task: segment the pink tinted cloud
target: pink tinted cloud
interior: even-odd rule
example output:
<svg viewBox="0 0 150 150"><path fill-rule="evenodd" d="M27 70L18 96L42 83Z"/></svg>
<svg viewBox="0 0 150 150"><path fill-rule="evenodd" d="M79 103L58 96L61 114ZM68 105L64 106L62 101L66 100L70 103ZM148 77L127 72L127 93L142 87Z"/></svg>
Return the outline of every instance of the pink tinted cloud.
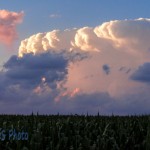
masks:
<svg viewBox="0 0 150 150"><path fill-rule="evenodd" d="M64 97L73 98L79 94L81 90L79 89L81 88L76 88L72 91L65 91L65 92L61 94L56 97L55 97L54 101L57 102L59 102L61 99L62 98Z"/></svg>
<svg viewBox="0 0 150 150"><path fill-rule="evenodd" d="M17 38L18 37L17 34L16 28L17 24L20 24L22 22L24 14L24 12L18 12L20 13L15 12L11 12L7 10L0 10L0 42L8 46L12 45L12 44Z"/></svg>

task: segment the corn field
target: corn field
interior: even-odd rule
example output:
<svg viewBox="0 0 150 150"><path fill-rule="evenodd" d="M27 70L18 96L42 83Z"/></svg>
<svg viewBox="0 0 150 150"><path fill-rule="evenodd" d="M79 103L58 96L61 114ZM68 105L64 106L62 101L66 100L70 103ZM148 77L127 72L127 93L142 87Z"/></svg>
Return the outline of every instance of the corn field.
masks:
<svg viewBox="0 0 150 150"><path fill-rule="evenodd" d="M97 116L81 115L82 116L74 115L70 115L66 116L60 115L32 115L24 116L26 115L0 115L0 134L1 138L0 143L0 150L139 150L143 149L150 150L150 116L146 115L140 116L101 116L98 114ZM14 131L17 133L21 132L28 133L28 139L9 138L7 134L8 130ZM6 136L7 137L2 138L3 134L3 130Z"/></svg>

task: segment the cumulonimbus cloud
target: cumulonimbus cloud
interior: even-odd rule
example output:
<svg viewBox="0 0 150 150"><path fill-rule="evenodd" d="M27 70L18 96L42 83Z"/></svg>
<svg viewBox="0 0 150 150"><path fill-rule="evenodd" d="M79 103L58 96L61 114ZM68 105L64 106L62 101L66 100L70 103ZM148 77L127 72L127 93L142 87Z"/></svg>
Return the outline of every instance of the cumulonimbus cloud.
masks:
<svg viewBox="0 0 150 150"><path fill-rule="evenodd" d="M49 32L42 33L38 33L22 41L20 46L19 49L19 56L22 56L23 54L32 52L34 53L38 53L47 51L51 49L56 50L60 50L64 49L71 50L77 49L85 51L104 51L107 49L115 48L116 49L123 50L129 52L135 53L139 53L143 51L147 52L149 50L150 46L149 41L146 39L150 39L150 19L138 18L140 19L130 20L117 20L106 22L98 26L94 27L85 27L77 29L78 28L71 29L67 29L63 31L58 30L54 30Z"/></svg>
<svg viewBox="0 0 150 150"><path fill-rule="evenodd" d="M95 113L100 109L103 113L131 114L149 112L149 88L148 90L149 84L142 84L134 81L140 81L146 83L150 81L148 76L150 65L149 66L150 59L149 55L150 47L150 19L142 19L128 20L117 20L106 22L96 27L85 27L78 29L68 29L63 31L55 30L49 32L36 34L22 41L19 49L18 56L12 56L5 64L2 71L0 73L0 104L13 101L21 102L14 105L14 110L17 110L16 106L21 106L25 110L32 110L31 106L34 106L43 110L43 112L59 112L66 113L70 112L80 113L89 111ZM86 54L94 51L87 60ZM103 53L94 53L98 51ZM80 53L85 51L88 53ZM79 62L78 60L84 60Z"/></svg>
<svg viewBox="0 0 150 150"><path fill-rule="evenodd" d="M0 10L0 42L1 42L7 45L11 45L14 41L15 40L17 39L16 25L21 23L23 19L24 13L23 11L18 13L17 12L13 12L6 10Z"/></svg>

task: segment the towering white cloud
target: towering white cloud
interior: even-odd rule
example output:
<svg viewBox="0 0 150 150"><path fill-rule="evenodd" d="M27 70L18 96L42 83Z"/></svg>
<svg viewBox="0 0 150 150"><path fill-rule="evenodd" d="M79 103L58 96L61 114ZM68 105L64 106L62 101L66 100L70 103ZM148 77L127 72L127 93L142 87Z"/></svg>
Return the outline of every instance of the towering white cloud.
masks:
<svg viewBox="0 0 150 150"><path fill-rule="evenodd" d="M19 48L19 56L21 56L26 53L41 53L47 51L51 49L56 50L71 50L72 45L70 41L73 40L74 36L76 32L76 29L72 29L74 30L68 30L62 31L58 30L54 30L50 32L44 33L39 33L35 35L33 35L27 39L26 39L22 41L21 40L21 44Z"/></svg>
<svg viewBox="0 0 150 150"><path fill-rule="evenodd" d="M138 18L140 19L130 20L124 20L120 21L118 20L107 22L103 24L100 26L96 27L94 31L98 37L101 37L106 38L112 40L114 45L119 48L125 47L124 48L133 52L140 50L138 51L145 51L149 50L150 46L148 38L149 40L150 36L150 19Z"/></svg>
<svg viewBox="0 0 150 150"><path fill-rule="evenodd" d="M141 19L129 20L116 20L108 22L106 22L99 26L93 28L91 27L85 27L77 29L63 30L65 31L55 30L44 33L38 33L22 41L20 46L19 49L19 56L22 56L23 54L32 52L35 53L39 53L50 50L51 49L56 50L60 50L65 49L70 50L77 49L85 51L105 51L108 49L123 50L126 52L135 53L138 55L143 55L141 51L146 53L149 52L150 44L148 39L150 39L150 19L146 19L140 18Z"/></svg>

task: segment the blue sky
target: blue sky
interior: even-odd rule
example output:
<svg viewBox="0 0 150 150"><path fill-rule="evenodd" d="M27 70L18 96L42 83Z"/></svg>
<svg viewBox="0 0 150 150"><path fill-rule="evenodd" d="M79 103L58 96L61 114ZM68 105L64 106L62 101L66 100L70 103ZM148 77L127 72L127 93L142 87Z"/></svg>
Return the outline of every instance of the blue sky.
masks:
<svg viewBox="0 0 150 150"><path fill-rule="evenodd" d="M149 42L150 34L150 11L149 7L150 3L148 0L141 1L121 0L88 0L78 0L74 1L68 0L63 1L59 0L54 1L50 0L39 1L35 0L29 1L21 0L19 3L18 0L6 0L0 2L0 10L6 10L11 14L14 12L18 13L18 19L15 23L15 27L11 28L11 22L14 18L6 20L0 20L0 30L4 22L6 26L10 23L10 28L15 32L15 28L18 33L18 38L13 41L13 46L7 47L7 41L2 40L3 33L0 32L0 67L4 69L0 71L0 112L17 113L27 113L33 110L39 110L43 113L54 113L59 111L62 113L67 113L71 112L78 113L88 112L95 113L101 108L101 113L108 114L114 113L119 114L149 113L150 97L149 91L150 87L149 67L150 61L149 52L150 46ZM24 18L19 12L24 11ZM61 31L53 31L58 29ZM5 33L5 38L8 36ZM31 52L35 54L28 54ZM66 31L65 29L71 29Z"/></svg>

